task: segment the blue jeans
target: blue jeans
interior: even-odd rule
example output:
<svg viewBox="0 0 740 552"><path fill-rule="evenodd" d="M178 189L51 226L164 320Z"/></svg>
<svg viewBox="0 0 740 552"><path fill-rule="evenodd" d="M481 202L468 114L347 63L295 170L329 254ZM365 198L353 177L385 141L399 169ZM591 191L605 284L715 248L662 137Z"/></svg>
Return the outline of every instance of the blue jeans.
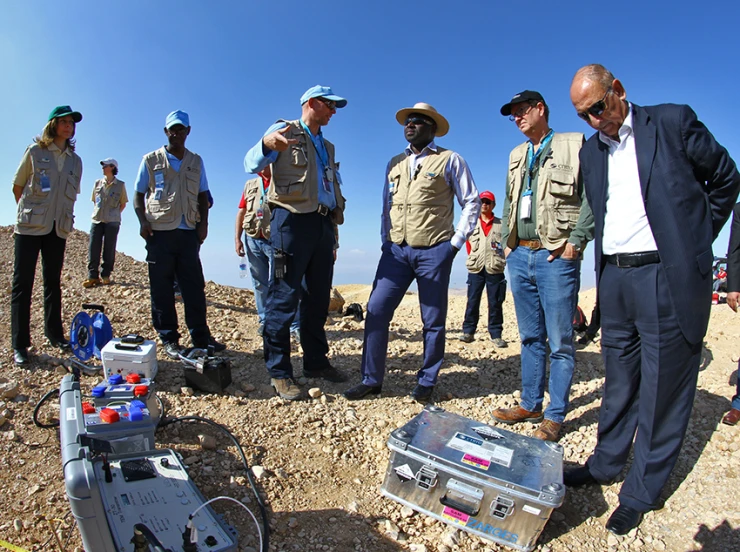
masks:
<svg viewBox="0 0 740 552"><path fill-rule="evenodd" d="M445 344L445 327L448 303L448 288L452 264L456 252L448 240L431 247L419 248L387 242L383 245L380 259L367 309L361 370L363 384L371 386L381 386L384 379L388 345L389 325L394 313L414 279L417 281L423 328L424 354L423 363L417 374L418 383L423 386L434 386L444 358Z"/></svg>
<svg viewBox="0 0 740 552"><path fill-rule="evenodd" d="M542 410L546 377L546 354L548 340L550 349L550 374L549 383L550 403L545 411L545 417L557 423L563 423L569 402L569 393L575 364L572 323L577 301L577 295L580 285L580 260L565 260L559 257L550 262L546 261L551 252L545 249L533 251L523 245L513 249L507 258L511 288L514 300L521 342L522 382L522 392L521 407L529 411L537 412Z"/></svg>
<svg viewBox="0 0 740 552"><path fill-rule="evenodd" d="M246 251L254 288L255 302L258 315L259 325L263 327L265 319L265 308L269 286L269 281L273 256L273 249L268 240L255 238L246 235ZM295 316L290 328L291 332L299 331L299 321L297 316Z"/></svg>
<svg viewBox="0 0 740 552"><path fill-rule="evenodd" d="M467 302L463 326L463 334L474 335L478 325L482 295L485 287L487 293L488 309L488 331L491 339L502 338L503 314L502 305L505 299L507 283L503 274L490 274L484 269L477 273L468 273L467 286Z"/></svg>
<svg viewBox="0 0 740 552"><path fill-rule="evenodd" d="M735 409L740 410L740 362L738 362L737 384L736 389L736 393L732 400L731 408Z"/></svg>

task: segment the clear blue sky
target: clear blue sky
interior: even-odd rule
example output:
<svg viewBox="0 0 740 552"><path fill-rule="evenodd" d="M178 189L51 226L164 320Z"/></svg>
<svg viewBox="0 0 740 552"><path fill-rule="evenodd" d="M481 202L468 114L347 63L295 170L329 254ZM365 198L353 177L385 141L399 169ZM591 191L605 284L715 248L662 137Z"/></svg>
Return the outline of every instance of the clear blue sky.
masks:
<svg viewBox="0 0 740 552"><path fill-rule="evenodd" d="M52 107L67 103L85 115L77 130L77 150L84 162L83 187L76 206L76 228L90 230L90 189L101 173L98 160L115 156L130 194L141 156L165 144L164 120L167 113L178 108L190 113L192 130L186 146L203 156L215 202L202 255L206 278L225 284L247 285L248 280L239 280L233 241L234 218L245 176L242 157L276 118L298 118L301 93L315 84L328 85L350 101L323 131L335 143L348 201L335 277L335 283L372 283L379 252L380 195L386 162L406 145L394 112L422 100L433 105L450 120L451 130L438 144L459 152L468 162L480 190L491 189L499 200L495 213L501 215L508 152L525 138L498 110L515 93L527 88L541 91L551 108L551 126L557 131L579 131L591 135L590 129L576 116L568 97L570 78L581 65L594 62L605 64L624 83L630 100L643 105L666 102L689 103L722 144L740 161L740 141L736 130L740 7L734 2L703 4L688 1L596 2L561 1L514 3L494 1L360 2L234 1L228 2L128 0L124 2L77 0L63 4L42 0L31 2L4 2L0 28L0 99L6 131L0 137L0 181L6 182L5 201L0 202L0 224L12 224L16 213L9 185L25 148L41 130ZM140 260L144 257L144 245L131 204L124 213L118 248ZM464 252L456 258L451 286L465 287ZM593 285L592 254L583 265L583 286ZM726 228L715 244L715 254L725 254L729 237Z"/></svg>

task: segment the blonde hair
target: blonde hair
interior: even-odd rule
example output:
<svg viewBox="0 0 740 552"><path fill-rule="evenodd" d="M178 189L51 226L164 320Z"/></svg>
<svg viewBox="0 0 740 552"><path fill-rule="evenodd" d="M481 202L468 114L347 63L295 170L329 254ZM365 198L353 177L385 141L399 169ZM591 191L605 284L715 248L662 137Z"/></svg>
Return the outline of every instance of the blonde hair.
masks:
<svg viewBox="0 0 740 552"><path fill-rule="evenodd" d="M34 138L34 142L42 147L47 148L52 144L57 135L57 128L58 118L54 118L47 123L42 131L42 133ZM66 139L66 147L73 151L75 150L75 139Z"/></svg>

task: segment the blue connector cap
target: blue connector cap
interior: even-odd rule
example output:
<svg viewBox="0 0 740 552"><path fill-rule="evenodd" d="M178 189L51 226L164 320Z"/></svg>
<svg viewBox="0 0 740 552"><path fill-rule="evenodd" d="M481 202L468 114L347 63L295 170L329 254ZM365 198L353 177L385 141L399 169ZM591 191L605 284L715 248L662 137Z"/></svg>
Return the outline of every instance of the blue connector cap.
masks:
<svg viewBox="0 0 740 552"><path fill-rule="evenodd" d="M107 389L107 385L99 385L95 387L94 387L91 392L92 396L96 398L100 398L104 396Z"/></svg>
<svg viewBox="0 0 740 552"><path fill-rule="evenodd" d="M122 383L123 382L123 378L121 374L115 374L110 376L109 376L108 380L111 385L117 385Z"/></svg>

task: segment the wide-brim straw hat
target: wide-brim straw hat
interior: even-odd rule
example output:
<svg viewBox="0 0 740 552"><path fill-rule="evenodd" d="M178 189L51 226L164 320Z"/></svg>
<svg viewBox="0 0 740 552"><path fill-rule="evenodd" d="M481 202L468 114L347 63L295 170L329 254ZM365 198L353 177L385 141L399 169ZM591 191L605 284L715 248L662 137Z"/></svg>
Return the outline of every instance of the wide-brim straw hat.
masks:
<svg viewBox="0 0 740 552"><path fill-rule="evenodd" d="M427 116L431 118L436 122L437 128L435 135L441 137L447 134L449 130L449 124L445 117L443 117L432 105L422 102L418 102L412 107L399 110L396 114L396 119L403 127L407 118L411 113L419 113Z"/></svg>

